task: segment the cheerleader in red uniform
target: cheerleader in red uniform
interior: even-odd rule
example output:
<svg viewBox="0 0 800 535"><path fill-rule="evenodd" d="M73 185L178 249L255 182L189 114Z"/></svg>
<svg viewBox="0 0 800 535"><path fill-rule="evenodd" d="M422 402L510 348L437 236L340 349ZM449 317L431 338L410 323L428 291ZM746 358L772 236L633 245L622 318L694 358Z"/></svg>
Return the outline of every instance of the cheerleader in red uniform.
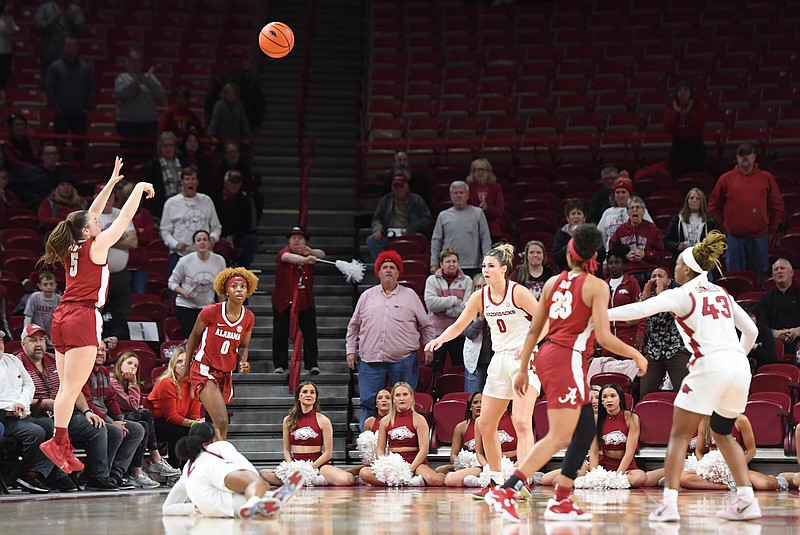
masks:
<svg viewBox="0 0 800 535"><path fill-rule="evenodd" d="M194 393L198 395L219 436L218 440L226 440L228 426L227 404L233 401L232 372L238 363L240 373L248 374L250 370L248 359L248 347L255 319L254 314L243 306L244 301L255 292L259 279L249 270L239 267L222 270L214 279L214 290L224 301L206 307L201 311L188 338L186 350L187 355L193 355L191 365L188 369Z"/></svg>
<svg viewBox="0 0 800 535"><path fill-rule="evenodd" d="M329 464L333 451L333 428L330 419L320 412L317 386L312 381L305 381L299 385L295 392L295 398L293 407L283 421L283 453L285 462L298 461L310 461L330 486L352 486L355 482L354 475ZM262 470L260 475L273 484L278 485L282 483L273 470Z"/></svg>
<svg viewBox="0 0 800 535"><path fill-rule="evenodd" d="M482 393L478 392L473 392L467 400L465 419L454 427L452 438L450 458L451 464L443 465L436 469L437 472L445 474L453 472L459 454L462 450L476 453L475 442L475 423L480 414Z"/></svg>
<svg viewBox="0 0 800 535"><path fill-rule="evenodd" d="M375 401L376 415L368 417L365 421L362 431L370 430L374 433L378 433L380 422L385 416L389 414L391 407L391 394L387 389L382 389L377 393Z"/></svg>
<svg viewBox="0 0 800 535"><path fill-rule="evenodd" d="M409 463L412 474L422 477L426 486L444 486L444 474L437 473L428 465L427 456L429 449L429 427L425 418L414 410L414 392L410 385L404 382L397 382L392 389L392 404L389 415L381 420L376 451L376 458L383 456L387 451L399 454L405 461ZM360 476L363 481L374 486L387 486L384 482L377 479L370 467L366 467L360 471Z"/></svg>
<svg viewBox="0 0 800 535"><path fill-rule="evenodd" d="M102 232L98 220L115 186L123 176L119 174L123 164L117 156L111 178L96 197L89 209L70 213L65 220L59 223L49 235L42 260L46 264L62 263L66 271L66 289L53 315L51 339L56 352L56 362L61 384L54 403L55 432L53 438L41 444L40 449L58 468L67 473L83 470L84 466L75 456L67 432L67 428L77 399L94 366L98 346L102 341L102 319L100 311L105 305L109 282L108 251L120 239L138 209L142 195L152 198L154 194L153 186L145 182L138 183L114 222Z"/></svg>

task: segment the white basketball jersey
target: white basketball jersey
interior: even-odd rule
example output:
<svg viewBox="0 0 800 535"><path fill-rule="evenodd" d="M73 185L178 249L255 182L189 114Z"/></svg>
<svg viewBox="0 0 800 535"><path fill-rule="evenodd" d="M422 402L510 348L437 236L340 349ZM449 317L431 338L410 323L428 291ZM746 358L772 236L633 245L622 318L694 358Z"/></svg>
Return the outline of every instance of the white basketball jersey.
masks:
<svg viewBox="0 0 800 535"><path fill-rule="evenodd" d="M501 352L516 351L523 346L533 318L526 312L515 304L513 299L514 289L518 284L512 281L507 281L505 294L499 303L495 303L491 300L489 285L485 286L482 290L482 300L484 312L484 316L490 327L492 340L492 348L494 352Z"/></svg>
<svg viewBox="0 0 800 535"><path fill-rule="evenodd" d="M692 281L675 290L685 292L692 302L692 307L689 313L681 317L676 315L675 319L685 344L695 357L700 357L708 354L720 352L744 354L735 326L733 305L731 296L722 288L706 280L702 280L696 284Z"/></svg>

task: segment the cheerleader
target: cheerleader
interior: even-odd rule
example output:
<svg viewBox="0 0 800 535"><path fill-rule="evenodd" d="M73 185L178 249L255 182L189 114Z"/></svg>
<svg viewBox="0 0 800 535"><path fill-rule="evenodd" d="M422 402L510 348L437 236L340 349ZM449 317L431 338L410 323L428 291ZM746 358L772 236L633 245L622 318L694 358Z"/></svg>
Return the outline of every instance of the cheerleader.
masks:
<svg viewBox="0 0 800 535"><path fill-rule="evenodd" d="M286 464L295 461L307 461L312 463L313 468L319 471L319 475L324 479L326 484L336 486L352 486L355 482L354 475L329 464L333 451L333 427L329 418L320 412L317 386L309 380L301 383L295 391L293 407L283 421L283 454ZM280 485L281 481L274 470L262 470L260 475L273 484Z"/></svg>
<svg viewBox="0 0 800 535"><path fill-rule="evenodd" d="M389 414L391 407L391 393L385 389L381 389L376 395L375 403L376 415L368 417L365 421L362 431L369 430L377 434L380 423L385 416Z"/></svg>
<svg viewBox="0 0 800 535"><path fill-rule="evenodd" d="M391 407L391 394L387 389L382 389L376 395L375 404L376 414L367 418L364 422L361 435L357 438L357 448L359 453L362 457L363 463L347 469L347 471L355 477L359 475L360 471L374 460L375 448L377 441L377 437L381 420L388 415Z"/></svg>
<svg viewBox="0 0 800 535"><path fill-rule="evenodd" d="M434 471L428 464L427 457L429 450L429 427L425 418L414 410L414 392L410 385L404 382L397 382L392 389L392 404L389 415L380 421L376 455L376 460L390 452L399 454L410 466L410 470L413 475L421 477L426 486L443 486L445 476ZM376 477L371 467L366 467L361 470L359 475L364 482L373 486L388 486Z"/></svg>
<svg viewBox="0 0 800 535"><path fill-rule="evenodd" d="M223 269L214 279L214 290L224 301L203 308L187 341L186 354L192 356L191 366L187 367L194 393L198 395L221 440L226 438L229 424L227 406L233 399L232 373L238 362L240 373L249 374L248 348L255 319L254 314L243 306L244 301L255 292L259 279L249 270L240 267Z"/></svg>
<svg viewBox="0 0 800 535"><path fill-rule="evenodd" d="M247 459L229 442L215 440L219 435L208 422L194 425L187 436L180 439L176 447L178 456L187 462L178 481L171 490L161 510L164 516L190 516L195 510L208 517L255 519L268 518L279 512L283 504L303 486L303 475L298 472L294 473L282 487L273 492L269 492L269 485Z"/></svg>
<svg viewBox="0 0 800 535"><path fill-rule="evenodd" d="M462 422L458 423L454 429L452 437L450 457L451 464L442 465L435 470L439 473L446 474L454 470L460 452L464 451L472 453L476 453L475 442L475 423L480 414L481 400L482 394L478 392L473 392L467 400L465 418Z"/></svg>

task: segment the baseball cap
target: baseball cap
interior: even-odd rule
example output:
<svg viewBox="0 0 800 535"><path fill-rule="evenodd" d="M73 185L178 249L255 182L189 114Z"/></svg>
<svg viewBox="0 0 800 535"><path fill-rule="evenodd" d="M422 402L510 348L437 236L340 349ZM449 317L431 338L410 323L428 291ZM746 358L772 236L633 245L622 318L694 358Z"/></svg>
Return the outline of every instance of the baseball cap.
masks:
<svg viewBox="0 0 800 535"><path fill-rule="evenodd" d="M307 240L305 241L309 241L309 237L304 227L297 225L293 227L292 227L291 231L288 233L286 237L289 238L294 235L301 235Z"/></svg>
<svg viewBox="0 0 800 535"><path fill-rule="evenodd" d="M32 323L25 327L22 334L24 338L33 336L40 332L46 335L46 331L40 326Z"/></svg>
<svg viewBox="0 0 800 535"><path fill-rule="evenodd" d="M738 146L737 151L737 155L749 155L754 153L755 151L753 145L750 143L742 143Z"/></svg>
<svg viewBox="0 0 800 535"><path fill-rule="evenodd" d="M224 180L233 182L234 183L242 183L242 176L240 171L233 169L225 172Z"/></svg>

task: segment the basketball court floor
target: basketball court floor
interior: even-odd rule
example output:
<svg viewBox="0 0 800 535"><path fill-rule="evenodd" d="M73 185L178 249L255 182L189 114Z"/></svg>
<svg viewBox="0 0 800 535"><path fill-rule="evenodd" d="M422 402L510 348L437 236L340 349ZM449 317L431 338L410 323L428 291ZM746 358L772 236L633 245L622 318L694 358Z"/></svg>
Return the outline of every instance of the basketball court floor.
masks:
<svg viewBox="0 0 800 535"><path fill-rule="evenodd" d="M16 492L0 499L0 533L7 535L85 535L104 534L127 535L284 535L393 534L404 535L487 534L492 535L573 534L586 535L691 534L800 535L800 496L797 491L757 493L764 516L760 521L732 522L718 520L713 513L725 505L731 496L725 491L682 492L679 503L682 519L680 523L650 524L647 515L661 495L660 489L600 491L577 491L577 501L595 516L590 523L543 522L543 509L552 492L552 488L536 488L531 500L520 507L521 523L513 524L490 512L485 504L470 500L467 489L378 489L358 487L346 489L303 489L291 500L278 518L264 521L248 521L194 517L161 517L161 507L167 491L132 491L110 494L83 492L72 494L37 497Z"/></svg>

